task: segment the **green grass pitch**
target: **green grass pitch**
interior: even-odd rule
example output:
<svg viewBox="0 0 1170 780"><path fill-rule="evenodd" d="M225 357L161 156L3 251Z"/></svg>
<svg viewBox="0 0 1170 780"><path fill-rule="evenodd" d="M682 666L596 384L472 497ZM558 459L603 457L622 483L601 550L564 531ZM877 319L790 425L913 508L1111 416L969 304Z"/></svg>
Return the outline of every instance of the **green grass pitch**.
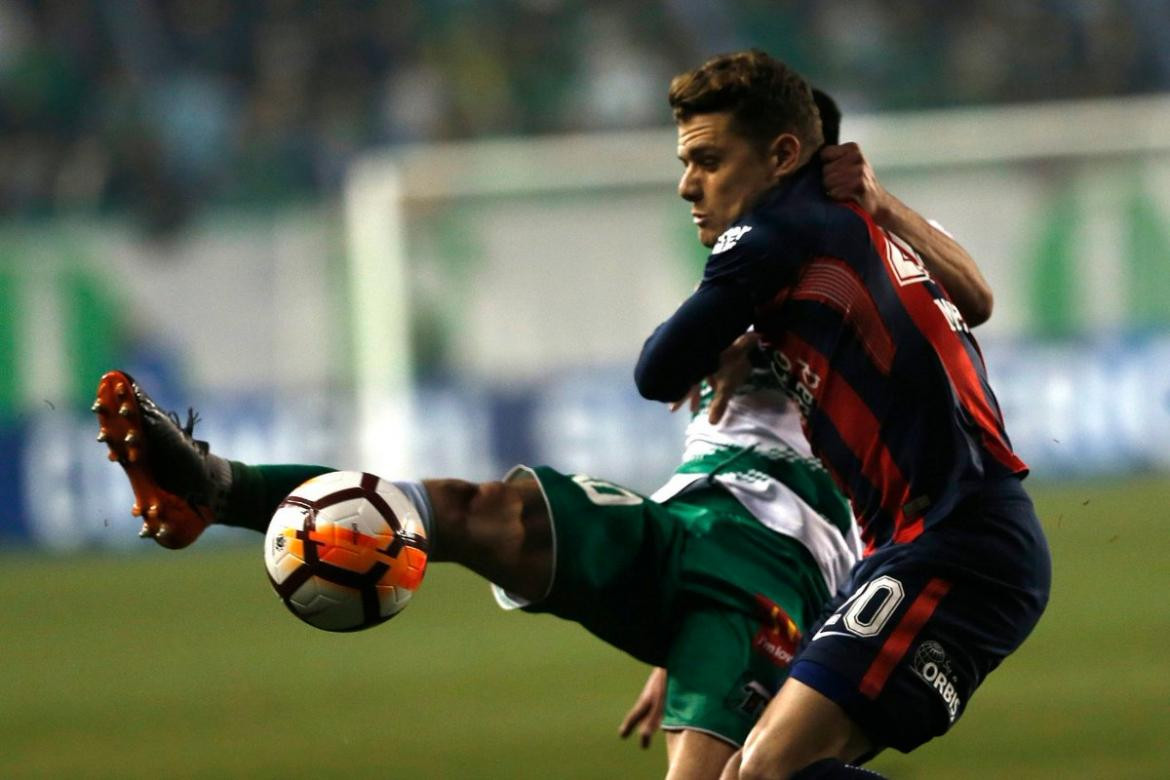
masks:
<svg viewBox="0 0 1170 780"><path fill-rule="evenodd" d="M603 778L660 776L665 765L660 739L648 753L618 740L615 728L645 679L640 665L573 626L553 618L506 614L496 609L483 582L451 565L434 565L413 604L396 620L358 635L329 635L300 624L279 605L265 580L257 535L255 545L125 555L55 558L9 554L0 558L0 656L6 668L0 682L0 775L7 777L228 777ZM896 778L1164 778L1170 764L1170 608L1165 508L1170 505L1170 480L1137 480L1032 486L1054 550L1055 585L1050 609L1030 641L987 681L952 734L909 755L883 754L872 766ZM129 516L110 532L134 533Z"/></svg>

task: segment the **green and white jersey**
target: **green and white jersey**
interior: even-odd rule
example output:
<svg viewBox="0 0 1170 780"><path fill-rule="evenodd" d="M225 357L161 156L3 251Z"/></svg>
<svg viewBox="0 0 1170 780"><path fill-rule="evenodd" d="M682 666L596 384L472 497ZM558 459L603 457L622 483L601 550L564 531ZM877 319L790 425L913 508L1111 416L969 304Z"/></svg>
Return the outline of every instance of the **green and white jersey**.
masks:
<svg viewBox="0 0 1170 780"><path fill-rule="evenodd" d="M706 417L713 392L704 381L700 407L687 428L682 462L672 477L650 497L661 503L686 491L714 482L724 486L761 524L778 533L797 539L809 550L819 567L831 594L847 582L848 573L861 554L860 539L848 501L841 494L823 465L814 457L803 432L798 411L783 392L767 368L756 368L731 400L721 421L713 426Z"/></svg>

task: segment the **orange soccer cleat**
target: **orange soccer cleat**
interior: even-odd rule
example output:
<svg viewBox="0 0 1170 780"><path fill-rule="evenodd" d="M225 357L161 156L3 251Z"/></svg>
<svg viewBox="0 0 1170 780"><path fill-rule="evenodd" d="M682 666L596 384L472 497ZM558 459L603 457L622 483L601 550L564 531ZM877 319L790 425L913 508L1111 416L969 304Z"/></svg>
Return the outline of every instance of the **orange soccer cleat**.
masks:
<svg viewBox="0 0 1170 780"><path fill-rule="evenodd" d="M172 412L164 412L137 384L128 374L117 370L106 373L100 380L92 409L98 416L100 427L97 440L108 444L110 460L119 462L129 479L135 498L132 515L144 517L140 536L153 538L161 546L176 549L190 545L215 518L215 506L223 500L230 485L230 466L227 461L210 454L207 442L194 440L192 433L197 417L190 409L186 426L180 426L178 416Z"/></svg>

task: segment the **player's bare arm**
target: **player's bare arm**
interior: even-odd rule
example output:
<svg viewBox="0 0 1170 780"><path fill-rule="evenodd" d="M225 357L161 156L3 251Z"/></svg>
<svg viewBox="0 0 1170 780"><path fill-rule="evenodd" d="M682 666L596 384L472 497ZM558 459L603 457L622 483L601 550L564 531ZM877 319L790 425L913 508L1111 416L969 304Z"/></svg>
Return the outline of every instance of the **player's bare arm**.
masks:
<svg viewBox="0 0 1170 780"><path fill-rule="evenodd" d="M973 327L986 322L992 313L993 294L977 265L967 251L956 241L886 190L880 182L858 144L852 142L839 145L825 146L820 153L824 164L823 179L826 194L837 200L853 201L870 214L878 225L898 235L918 251L930 272L940 281L960 310L968 324Z"/></svg>
<svg viewBox="0 0 1170 780"><path fill-rule="evenodd" d="M665 706L667 672L664 668L656 667L651 671L643 688L634 704L628 712L619 727L619 736L624 739L637 732L640 746L645 749L650 746L654 733L660 728Z"/></svg>

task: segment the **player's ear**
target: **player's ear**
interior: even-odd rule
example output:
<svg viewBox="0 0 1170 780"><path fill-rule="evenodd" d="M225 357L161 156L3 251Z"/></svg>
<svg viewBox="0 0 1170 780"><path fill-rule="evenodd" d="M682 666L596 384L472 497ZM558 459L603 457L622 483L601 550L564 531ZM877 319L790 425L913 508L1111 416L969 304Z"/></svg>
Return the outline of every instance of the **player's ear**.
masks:
<svg viewBox="0 0 1170 780"><path fill-rule="evenodd" d="M802 146L800 141L793 133L782 133L773 140L769 148L769 160L774 178L778 180L792 173L800 167Z"/></svg>

